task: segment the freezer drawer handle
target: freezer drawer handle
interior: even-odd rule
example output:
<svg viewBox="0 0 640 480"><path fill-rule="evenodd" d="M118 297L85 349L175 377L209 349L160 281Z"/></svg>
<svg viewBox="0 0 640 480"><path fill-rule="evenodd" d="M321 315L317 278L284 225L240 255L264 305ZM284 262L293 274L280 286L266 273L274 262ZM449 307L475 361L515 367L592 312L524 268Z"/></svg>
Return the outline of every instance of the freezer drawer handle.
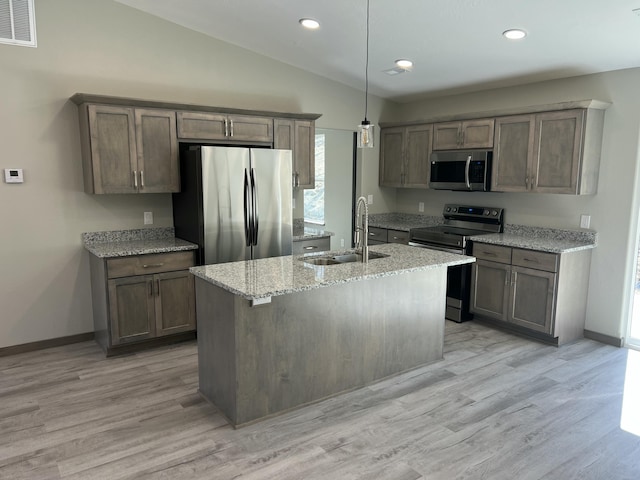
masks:
<svg viewBox="0 0 640 480"><path fill-rule="evenodd" d="M304 249L307 250L313 250L318 248L318 246L314 245L310 245L312 246L305 246Z"/></svg>

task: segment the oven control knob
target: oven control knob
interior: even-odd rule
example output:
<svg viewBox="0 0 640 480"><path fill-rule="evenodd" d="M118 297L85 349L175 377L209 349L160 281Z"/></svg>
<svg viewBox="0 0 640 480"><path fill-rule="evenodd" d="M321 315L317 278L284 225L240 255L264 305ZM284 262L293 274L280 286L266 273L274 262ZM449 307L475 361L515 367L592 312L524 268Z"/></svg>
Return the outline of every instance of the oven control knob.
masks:
<svg viewBox="0 0 640 480"><path fill-rule="evenodd" d="M497 210L493 210L491 213L494 217L498 215L498 211Z"/></svg>
<svg viewBox="0 0 640 480"><path fill-rule="evenodd" d="M457 211L457 207L453 207L452 210L453 213L456 213Z"/></svg>
<svg viewBox="0 0 640 480"><path fill-rule="evenodd" d="M487 209L485 209L483 213L485 216L489 216L490 215L490 211Z"/></svg>
<svg viewBox="0 0 640 480"><path fill-rule="evenodd" d="M451 211L451 207L446 207L446 212L450 212Z"/></svg>

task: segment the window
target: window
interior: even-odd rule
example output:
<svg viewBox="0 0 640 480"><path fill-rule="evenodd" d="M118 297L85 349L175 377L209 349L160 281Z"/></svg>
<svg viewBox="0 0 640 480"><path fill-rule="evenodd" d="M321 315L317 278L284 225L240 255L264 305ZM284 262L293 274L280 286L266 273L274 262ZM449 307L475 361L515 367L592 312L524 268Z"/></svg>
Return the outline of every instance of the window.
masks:
<svg viewBox="0 0 640 480"><path fill-rule="evenodd" d="M324 196L325 192L325 133L315 134L315 189L311 190L304 190L304 218L306 222L325 225L325 200Z"/></svg>
<svg viewBox="0 0 640 480"><path fill-rule="evenodd" d="M0 43L36 47L34 0L0 0Z"/></svg>

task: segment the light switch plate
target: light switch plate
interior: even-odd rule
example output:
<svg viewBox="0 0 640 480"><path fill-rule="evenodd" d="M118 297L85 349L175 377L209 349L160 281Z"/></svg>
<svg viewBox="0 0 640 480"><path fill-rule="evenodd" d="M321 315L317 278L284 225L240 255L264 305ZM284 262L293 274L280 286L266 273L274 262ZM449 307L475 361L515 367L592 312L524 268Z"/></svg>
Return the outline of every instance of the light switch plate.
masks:
<svg viewBox="0 0 640 480"><path fill-rule="evenodd" d="M23 183L24 181L23 173L23 169L15 168L5 168L4 173L5 183Z"/></svg>
<svg viewBox="0 0 640 480"><path fill-rule="evenodd" d="M373 195L371 194L369 194L367 198L367 203L369 204L373 204Z"/></svg>
<svg viewBox="0 0 640 480"><path fill-rule="evenodd" d="M419 207L418 205L419 212L424 212L424 202L419 202Z"/></svg>
<svg viewBox="0 0 640 480"><path fill-rule="evenodd" d="M581 215L580 222L580 227L586 229L590 227L590 219L591 219L590 215Z"/></svg>
<svg viewBox="0 0 640 480"><path fill-rule="evenodd" d="M147 225L153 224L153 213L151 212L144 212L144 217L143 215L144 220L144 224Z"/></svg>

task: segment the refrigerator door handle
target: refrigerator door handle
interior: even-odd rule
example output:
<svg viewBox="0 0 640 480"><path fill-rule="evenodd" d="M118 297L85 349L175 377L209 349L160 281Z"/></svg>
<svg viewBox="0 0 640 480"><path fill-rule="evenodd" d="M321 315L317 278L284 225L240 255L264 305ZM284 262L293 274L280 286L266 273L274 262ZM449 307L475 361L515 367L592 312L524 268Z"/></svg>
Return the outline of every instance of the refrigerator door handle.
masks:
<svg viewBox="0 0 640 480"><path fill-rule="evenodd" d="M251 182L252 200L253 222L252 231L253 229L253 238L252 245L257 246L258 239L259 223L259 219L258 204L257 197L258 199L257 183L255 180L254 170L255 169L251 168Z"/></svg>
<svg viewBox="0 0 640 480"><path fill-rule="evenodd" d="M249 182L247 170L245 167L244 184L244 217L245 239L245 243L247 247L252 245L251 220L251 202L249 188Z"/></svg>

